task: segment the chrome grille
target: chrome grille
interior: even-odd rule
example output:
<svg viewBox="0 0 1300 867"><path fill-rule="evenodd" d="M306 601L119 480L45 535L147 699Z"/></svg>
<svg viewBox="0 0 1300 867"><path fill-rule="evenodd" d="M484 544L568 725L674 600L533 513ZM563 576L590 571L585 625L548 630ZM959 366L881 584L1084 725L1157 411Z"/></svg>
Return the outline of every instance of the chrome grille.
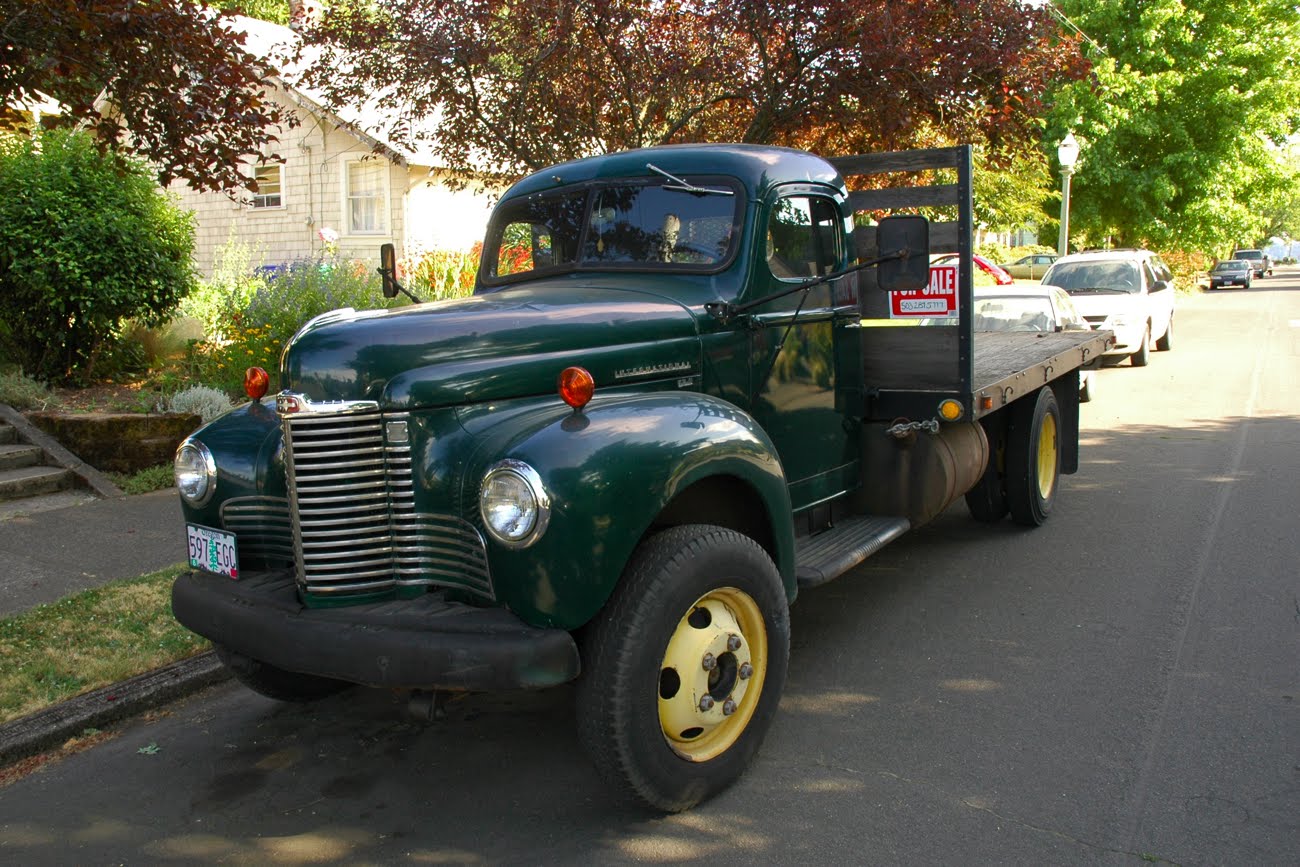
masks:
<svg viewBox="0 0 1300 867"><path fill-rule="evenodd" d="M295 560L288 499L280 497L241 497L228 500L221 505L221 527L236 535L238 554L241 564L248 565L258 562L273 568L293 564Z"/></svg>
<svg viewBox="0 0 1300 867"><path fill-rule="evenodd" d="M399 586L454 586L491 598L493 593L482 535L471 525L456 516L416 512L410 447L408 442L385 442L385 423L406 422L408 414L352 411L339 413L304 412L284 416L291 517L298 578L302 586L312 593L342 595L380 592Z"/></svg>

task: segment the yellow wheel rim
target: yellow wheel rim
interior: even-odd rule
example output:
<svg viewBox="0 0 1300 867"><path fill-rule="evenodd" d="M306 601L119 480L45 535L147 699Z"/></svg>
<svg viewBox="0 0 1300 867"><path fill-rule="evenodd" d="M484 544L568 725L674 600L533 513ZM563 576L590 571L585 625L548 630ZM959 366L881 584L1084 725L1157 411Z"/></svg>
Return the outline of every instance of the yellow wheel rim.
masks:
<svg viewBox="0 0 1300 867"><path fill-rule="evenodd" d="M696 762L708 761L732 747L746 729L761 697L768 663L767 633L761 610L752 597L739 589L729 587L713 590L698 599L681 618L666 647L659 673L658 713L662 732L669 745L683 758Z"/></svg>
<svg viewBox="0 0 1300 867"><path fill-rule="evenodd" d="M1047 412L1043 418L1038 441L1037 460L1037 482L1040 499L1046 500L1051 497L1056 481L1056 475L1058 444L1057 425L1055 416Z"/></svg>

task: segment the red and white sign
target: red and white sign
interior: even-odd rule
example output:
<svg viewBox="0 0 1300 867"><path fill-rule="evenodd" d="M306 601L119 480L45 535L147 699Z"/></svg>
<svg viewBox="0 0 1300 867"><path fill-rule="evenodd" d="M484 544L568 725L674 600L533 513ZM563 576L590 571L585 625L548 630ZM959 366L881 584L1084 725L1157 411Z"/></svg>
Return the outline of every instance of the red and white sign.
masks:
<svg viewBox="0 0 1300 867"><path fill-rule="evenodd" d="M929 286L919 290L890 291L890 318L956 317L958 308L958 268L955 263L931 266Z"/></svg>

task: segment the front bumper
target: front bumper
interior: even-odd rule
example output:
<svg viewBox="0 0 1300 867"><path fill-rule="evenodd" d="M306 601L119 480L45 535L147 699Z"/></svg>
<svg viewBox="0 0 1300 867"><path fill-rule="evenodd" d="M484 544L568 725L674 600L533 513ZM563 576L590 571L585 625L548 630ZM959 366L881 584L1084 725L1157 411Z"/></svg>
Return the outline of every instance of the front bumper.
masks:
<svg viewBox="0 0 1300 867"><path fill-rule="evenodd" d="M1236 286L1247 287L1249 278L1243 277L1241 278L1211 278L1210 284L1211 288L1219 288L1231 286Z"/></svg>
<svg viewBox="0 0 1300 867"><path fill-rule="evenodd" d="M286 670L379 687L488 691L548 687L574 679L581 669L576 645L568 631L528 626L503 607L482 608L451 602L434 592L414 600L380 602L324 609L308 609L300 603L291 571L247 573L237 581L201 570L180 575L172 587L172 607L177 620L192 631L239 653Z"/></svg>
<svg viewBox="0 0 1300 867"><path fill-rule="evenodd" d="M1145 335L1145 323L1137 325L1128 325L1116 326L1112 324L1105 324L1099 327L1112 330L1116 336L1114 342L1103 355L1110 356L1127 356L1140 349Z"/></svg>

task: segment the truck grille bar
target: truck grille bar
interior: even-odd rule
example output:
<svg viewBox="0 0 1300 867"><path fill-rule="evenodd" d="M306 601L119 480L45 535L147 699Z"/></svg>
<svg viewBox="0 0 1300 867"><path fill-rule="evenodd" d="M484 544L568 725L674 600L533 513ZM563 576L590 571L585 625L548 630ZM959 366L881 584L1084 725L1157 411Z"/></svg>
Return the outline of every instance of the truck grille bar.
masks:
<svg viewBox="0 0 1300 867"><path fill-rule="evenodd" d="M283 415L292 538L299 585L312 594L339 596L376 593L400 587L436 586L461 588L489 598L494 597L482 536L474 526L456 516L416 512L410 445L404 436L387 439L384 432L396 424L404 431L408 413L381 413L374 405L354 404L337 413L314 410Z"/></svg>

